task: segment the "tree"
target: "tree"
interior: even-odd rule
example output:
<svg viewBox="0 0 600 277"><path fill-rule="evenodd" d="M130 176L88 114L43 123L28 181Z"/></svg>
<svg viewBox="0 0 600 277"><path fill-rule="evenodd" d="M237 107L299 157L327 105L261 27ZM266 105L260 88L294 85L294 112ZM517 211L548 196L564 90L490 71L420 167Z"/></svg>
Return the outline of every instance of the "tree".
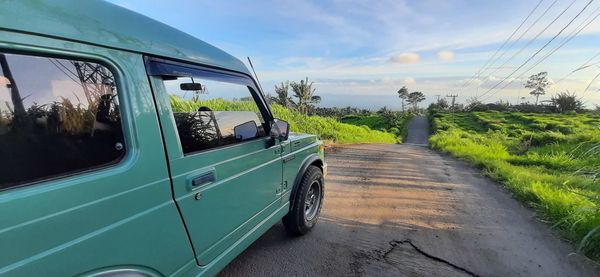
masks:
<svg viewBox="0 0 600 277"><path fill-rule="evenodd" d="M288 96L289 86L289 81L281 82L280 86L276 85L275 86L275 90L276 96L272 97L271 96L271 101L275 103L279 104L287 108L291 108L295 106L296 105L290 96Z"/></svg>
<svg viewBox="0 0 600 277"><path fill-rule="evenodd" d="M465 110L466 109L468 111L476 111L481 110L484 105L477 97L472 97L468 99L467 98Z"/></svg>
<svg viewBox="0 0 600 277"><path fill-rule="evenodd" d="M26 117L26 111L23 103L23 99L21 96L18 88L9 65L6 58L5 54L0 54L0 68L4 76L7 80L6 87L10 89L12 103L13 103L13 125L23 126L28 123Z"/></svg>
<svg viewBox="0 0 600 277"><path fill-rule="evenodd" d="M313 95L316 89L312 87L315 82L309 82L308 78L299 82L291 82L290 85L294 94L297 99L296 105L299 112L303 114L307 114L314 108L314 104L318 104L321 100L321 96Z"/></svg>
<svg viewBox="0 0 600 277"><path fill-rule="evenodd" d="M417 111L418 104L426 99L423 93L418 91L414 92L412 92L408 94L407 101L409 104L413 105L413 110L416 111Z"/></svg>
<svg viewBox="0 0 600 277"><path fill-rule="evenodd" d="M546 91L546 89L550 84L548 80L547 73L548 72L541 72L537 74L535 74L530 76L525 85L525 88L531 89L530 94L535 96L536 98L535 105L538 105L538 100L540 95L544 95Z"/></svg>
<svg viewBox="0 0 600 277"><path fill-rule="evenodd" d="M558 111L562 113L572 111L580 111L584 109L584 105L582 100L575 95L575 93L571 93L567 90L566 92L562 92L558 93L550 99L552 103L556 107Z"/></svg>
<svg viewBox="0 0 600 277"><path fill-rule="evenodd" d="M448 109L450 105L448 101L447 100L443 98L439 98L435 104L440 110L444 110Z"/></svg>
<svg viewBox="0 0 600 277"><path fill-rule="evenodd" d="M409 93L407 88L405 87L407 86L403 86L402 88L397 91L398 95L401 100L402 110L402 112L405 112L405 102L408 98Z"/></svg>
<svg viewBox="0 0 600 277"><path fill-rule="evenodd" d="M449 101L443 98L437 98L439 99L435 102L432 102L427 109L431 112L434 111L442 111L447 110L450 106Z"/></svg>

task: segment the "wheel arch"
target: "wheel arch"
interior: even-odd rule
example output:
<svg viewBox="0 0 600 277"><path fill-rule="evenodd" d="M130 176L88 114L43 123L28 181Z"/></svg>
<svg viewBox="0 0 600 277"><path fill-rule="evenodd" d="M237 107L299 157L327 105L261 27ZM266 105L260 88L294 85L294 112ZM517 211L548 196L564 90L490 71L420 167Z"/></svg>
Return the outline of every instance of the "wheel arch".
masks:
<svg viewBox="0 0 600 277"><path fill-rule="evenodd" d="M294 182L290 196L290 211L294 208L296 196L301 181L309 166L313 165L317 167L323 171L324 162L318 154L311 154L303 161L299 171L295 178Z"/></svg>

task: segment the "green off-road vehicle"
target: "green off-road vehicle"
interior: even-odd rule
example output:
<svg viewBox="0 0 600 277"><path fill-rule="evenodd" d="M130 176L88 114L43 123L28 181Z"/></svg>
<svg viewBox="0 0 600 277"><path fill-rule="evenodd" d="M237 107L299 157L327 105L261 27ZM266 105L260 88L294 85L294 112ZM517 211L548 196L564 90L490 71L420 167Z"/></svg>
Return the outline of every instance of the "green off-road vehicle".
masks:
<svg viewBox="0 0 600 277"><path fill-rule="evenodd" d="M288 134L288 123L274 118L265 98L246 66L238 59L200 40L143 16L105 2L88 1L1 1L0 10L0 276L146 276L215 274L280 219L293 235L306 234L317 221L322 204L326 166L321 142L313 135Z"/></svg>

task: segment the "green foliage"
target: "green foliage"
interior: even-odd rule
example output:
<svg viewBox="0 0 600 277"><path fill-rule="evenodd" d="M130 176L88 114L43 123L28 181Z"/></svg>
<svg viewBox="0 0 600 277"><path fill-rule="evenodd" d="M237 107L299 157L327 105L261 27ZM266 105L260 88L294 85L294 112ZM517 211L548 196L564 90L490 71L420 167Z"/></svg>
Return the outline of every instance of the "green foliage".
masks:
<svg viewBox="0 0 600 277"><path fill-rule="evenodd" d="M327 117L333 117L339 120L340 119L346 116L350 115L361 114L365 115L370 113L372 112L366 109L360 109L355 107L351 107L349 106L347 107L342 108L336 107L316 107L313 111L314 115L317 115Z"/></svg>
<svg viewBox="0 0 600 277"><path fill-rule="evenodd" d="M359 126L365 126L371 129L384 131L396 135L399 141L402 141L406 135L407 129L406 129L408 121L412 118L412 114L392 111L384 107L376 113L364 114L359 114L349 115L342 118L341 122Z"/></svg>
<svg viewBox="0 0 600 277"><path fill-rule="evenodd" d="M345 144L346 143L396 143L397 139L395 135L390 133L370 129L369 127L363 127L342 123L333 118L317 116L310 116L299 113L298 111L286 108L278 104L271 104L271 110L276 117L289 123L292 132L316 134L322 139L335 143ZM251 111L259 113L254 101L229 101L221 99L201 100L195 101L187 100L183 100L175 96L171 96L170 99L173 110L177 112L195 111L201 106L207 106L216 111Z"/></svg>
<svg viewBox="0 0 600 277"><path fill-rule="evenodd" d="M288 94L289 88L289 81L285 81L287 82L283 82L278 86L277 84L275 87L275 92L277 96L276 97L272 97L271 96L270 101L288 108L292 108L296 107L296 104Z"/></svg>
<svg viewBox="0 0 600 277"><path fill-rule="evenodd" d="M600 115L591 113L587 114L546 114L491 112L457 113L453 119L449 113L432 114L431 119L435 134L429 138L432 147L466 160L484 169L485 174L494 179L503 183L516 197L535 209L541 217L553 223L565 238L577 243L581 252L600 261L600 182Z"/></svg>
<svg viewBox="0 0 600 277"><path fill-rule="evenodd" d="M540 72L540 73L532 75L529 78L524 86L527 88L531 89L530 94L535 96L536 100L535 104L537 105L538 104L538 100L540 95L544 95L546 91L546 89L550 84L549 80L548 82L547 72Z"/></svg>
<svg viewBox="0 0 600 277"><path fill-rule="evenodd" d="M290 85L295 97L297 98L296 107L299 112L303 114L307 114L314 109L314 105L319 103L321 101L321 97L314 94L316 90L313 86L314 82L309 82L308 77L304 80L300 80L300 82L291 82Z"/></svg>
<svg viewBox="0 0 600 277"><path fill-rule="evenodd" d="M564 92L560 92L551 98L552 103L556 106L558 111L562 113L569 112L574 112L583 111L584 107L583 101L574 94L576 93L571 93L568 91Z"/></svg>
<svg viewBox="0 0 600 277"><path fill-rule="evenodd" d="M402 112L405 112L405 102L408 98L409 94L408 88L407 90L406 86L403 86L402 88L397 91L398 95L401 100Z"/></svg>
<svg viewBox="0 0 600 277"><path fill-rule="evenodd" d="M422 92L416 91L408 94L407 101L408 104L413 105L413 109L416 113L418 104L426 99L425 95Z"/></svg>

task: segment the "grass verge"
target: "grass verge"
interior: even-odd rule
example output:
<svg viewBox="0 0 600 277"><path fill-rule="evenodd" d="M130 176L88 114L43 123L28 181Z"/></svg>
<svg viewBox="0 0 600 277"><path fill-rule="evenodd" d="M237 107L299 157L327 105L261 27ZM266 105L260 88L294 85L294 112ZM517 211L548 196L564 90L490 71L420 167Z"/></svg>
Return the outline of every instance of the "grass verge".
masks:
<svg viewBox="0 0 600 277"><path fill-rule="evenodd" d="M534 114L491 112L458 113L453 117L449 114L442 113L430 116L434 133L430 138L430 144L434 148L468 161L483 169L486 175L504 184L517 198L536 210L540 218L551 223L563 237L577 244L579 251L600 262L600 115L594 114Z"/></svg>

